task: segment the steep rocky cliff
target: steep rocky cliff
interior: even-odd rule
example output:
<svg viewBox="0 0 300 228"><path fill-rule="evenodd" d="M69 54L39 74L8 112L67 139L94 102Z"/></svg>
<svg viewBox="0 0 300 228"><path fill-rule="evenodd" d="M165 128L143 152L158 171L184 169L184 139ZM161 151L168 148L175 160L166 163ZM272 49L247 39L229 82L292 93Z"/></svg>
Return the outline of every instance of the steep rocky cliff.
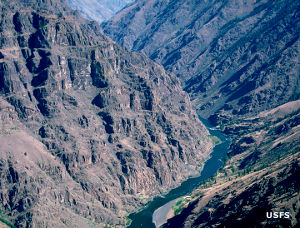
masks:
<svg viewBox="0 0 300 228"><path fill-rule="evenodd" d="M299 60L300 2L291 0L235 1L198 1L190 0L186 1L178 0L165 1L159 0L140 0L120 12L109 21L103 24L104 31L117 42L131 50L143 52L175 74L182 80L186 91L190 94L194 104L203 117L210 117L215 120L218 116L227 115L228 117L252 114L281 105L289 101L299 99L300 88L299 75Z"/></svg>
<svg viewBox="0 0 300 228"><path fill-rule="evenodd" d="M64 0L14 1L2 0L0 4L0 109L0 198L1 216L20 227L89 227L99 223L126 223L124 216L143 205L151 197L177 185L190 175L190 168L195 168L206 160L212 146L211 140L207 137L208 133L193 111L187 94L181 90L180 84L177 78L141 54L132 54L117 45L104 35L97 23L84 20L67 6Z"/></svg>
<svg viewBox="0 0 300 228"><path fill-rule="evenodd" d="M100 23L111 18L115 13L130 3L134 1L135 0L67 0L69 4L73 9L78 10L80 11L83 16L89 19L94 20Z"/></svg>

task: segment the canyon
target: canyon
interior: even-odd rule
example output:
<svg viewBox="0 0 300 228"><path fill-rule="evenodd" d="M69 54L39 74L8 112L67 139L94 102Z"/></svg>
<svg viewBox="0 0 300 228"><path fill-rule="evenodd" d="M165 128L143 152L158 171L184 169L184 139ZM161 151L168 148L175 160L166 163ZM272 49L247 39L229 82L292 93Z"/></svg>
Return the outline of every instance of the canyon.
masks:
<svg viewBox="0 0 300 228"><path fill-rule="evenodd" d="M152 197L167 191L197 172L208 158L213 145L208 132L193 109L188 96L182 89L177 78L142 54L128 52L105 36L97 23L83 19L78 12L71 9L64 0L12 1L5 0L0 3L1 16L0 29L0 125L1 129L0 142L0 197L1 221L7 221L17 227L83 227L104 226L110 224L126 224L128 214L144 206Z"/></svg>
<svg viewBox="0 0 300 228"><path fill-rule="evenodd" d="M218 140L212 136L197 116L203 117L230 138L231 142L224 165L216 174L173 202L168 219L161 227L297 227L300 222L299 170L300 166L299 144L300 140L300 93L299 60L300 2L289 0L212 1L172 0L105 1L45 0L32 1L4 0L0 2L0 165L0 222L11 227L92 227L98 226L123 227L130 225L129 215L144 207L157 195L165 194L191 176L199 174ZM273 211L289 212L289 218L267 218L266 214ZM84 20L80 13L87 18L95 21Z"/></svg>
<svg viewBox="0 0 300 228"><path fill-rule="evenodd" d="M189 93L193 105L201 117L209 119L211 123L230 137L232 141L224 167L215 176L201 185L190 194L178 199L172 207L173 215L163 227L209 227L213 226L228 227L293 227L299 225L299 149L300 135L299 128L300 94L299 59L300 3L295 1L269 0L255 1L221 1L139 0L121 11L111 19L102 23L103 31L117 42L129 50L144 53L178 77L185 91ZM270 211L287 211L290 215L290 219L268 219L265 213Z"/></svg>

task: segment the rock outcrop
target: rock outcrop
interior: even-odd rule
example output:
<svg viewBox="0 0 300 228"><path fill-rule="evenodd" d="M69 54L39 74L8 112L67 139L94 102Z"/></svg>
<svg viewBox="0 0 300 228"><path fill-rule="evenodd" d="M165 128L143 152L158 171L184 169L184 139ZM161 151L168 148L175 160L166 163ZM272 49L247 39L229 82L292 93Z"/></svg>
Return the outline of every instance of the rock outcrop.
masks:
<svg viewBox="0 0 300 228"><path fill-rule="evenodd" d="M1 129L0 142L0 205L2 215L18 227L89 227L95 224L125 224L124 216L145 204L151 197L177 185L189 176L191 168L195 168L206 160L212 147L212 141L207 137L208 133L193 111L187 94L183 92L177 78L141 54L132 54L117 45L104 35L96 22L87 21L68 7L64 0L14 1L2 0L0 4L0 125Z"/></svg>

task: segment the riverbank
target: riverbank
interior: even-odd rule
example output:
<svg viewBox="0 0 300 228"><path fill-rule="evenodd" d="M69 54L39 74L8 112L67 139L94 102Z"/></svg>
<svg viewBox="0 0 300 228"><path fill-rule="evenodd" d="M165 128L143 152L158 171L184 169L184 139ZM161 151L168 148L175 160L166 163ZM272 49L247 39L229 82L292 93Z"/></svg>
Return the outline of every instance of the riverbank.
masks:
<svg viewBox="0 0 300 228"><path fill-rule="evenodd" d="M159 227L165 223L166 223L168 219L172 218L176 213L184 208L177 207L177 204L182 206L182 202L186 202L187 205L189 201L188 197L190 196L184 196L171 201L160 207L156 210L154 211L153 216L153 222L155 225L155 227ZM207 162L213 157L213 153L216 152L215 150L220 148L216 146L227 142L227 139L223 137L219 138L220 134L222 134L218 129L212 128L209 124L205 119L201 119L201 120L206 126L210 132L211 133L211 137L213 137L216 139L214 143L215 143L215 147L210 159ZM202 172L201 171L200 177L202 176ZM223 160L219 159L219 162ZM226 150L227 151L228 147Z"/></svg>
<svg viewBox="0 0 300 228"><path fill-rule="evenodd" d="M221 141L221 143L215 146L212 152L210 158L206 162L199 176L190 178L184 182L178 187L172 190L167 194L164 197L160 196L156 197L142 210L136 213L128 215L132 222L129 227L135 228L139 227L156 228L155 224L164 224L161 222L165 222L169 212L173 205L171 202L179 198L187 195L193 191L201 183L214 175L223 164L223 161L227 155L228 150L230 142L222 132L218 130L214 129L210 129L212 126L208 124L208 122L202 119L201 120L205 125L209 130L211 135L218 137ZM161 208L161 213L157 213L155 223L153 221L154 212L160 208ZM156 219L158 214L160 219ZM168 204L168 206L164 205Z"/></svg>

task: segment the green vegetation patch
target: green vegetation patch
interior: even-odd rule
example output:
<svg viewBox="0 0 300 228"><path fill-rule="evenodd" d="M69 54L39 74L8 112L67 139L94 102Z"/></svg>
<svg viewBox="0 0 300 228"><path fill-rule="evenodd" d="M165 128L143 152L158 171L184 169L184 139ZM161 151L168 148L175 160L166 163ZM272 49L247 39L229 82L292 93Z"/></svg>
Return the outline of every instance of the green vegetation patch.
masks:
<svg viewBox="0 0 300 228"><path fill-rule="evenodd" d="M126 228L128 226L131 226L129 225L133 222L132 221L129 217L125 216L124 218L126 222L125 226L126 224Z"/></svg>
<svg viewBox="0 0 300 228"><path fill-rule="evenodd" d="M5 219L0 215L0 221L8 226L12 228L16 228L17 227L13 225L15 224L13 224L9 221Z"/></svg>
<svg viewBox="0 0 300 228"><path fill-rule="evenodd" d="M172 207L172 209L174 212L174 214L175 216L181 213L186 206L191 200L191 196L187 195L189 196L186 196L179 198L176 202Z"/></svg>

